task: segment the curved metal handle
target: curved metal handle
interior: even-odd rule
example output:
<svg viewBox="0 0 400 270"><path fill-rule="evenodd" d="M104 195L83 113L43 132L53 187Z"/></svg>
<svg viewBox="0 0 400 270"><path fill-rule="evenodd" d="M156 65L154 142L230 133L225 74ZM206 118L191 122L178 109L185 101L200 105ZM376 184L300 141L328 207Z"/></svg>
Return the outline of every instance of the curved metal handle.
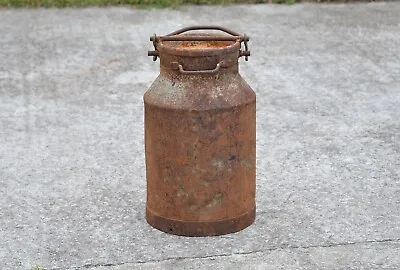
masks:
<svg viewBox="0 0 400 270"><path fill-rule="evenodd" d="M205 75L209 75L217 73L220 69L222 64L223 64L223 61L222 61L218 63L214 69L210 70L196 70L192 71L184 70L182 65L180 64L178 64L178 68L181 74L188 75L198 75L200 74Z"/></svg>
<svg viewBox="0 0 400 270"><path fill-rule="evenodd" d="M233 31L223 27L215 26L189 26L191 27L186 27L171 33L164 36L158 36L154 35L149 39L155 43L162 41L207 41L211 40L226 41L236 41L245 42L249 41L249 37L245 35L241 35ZM179 35L187 31L191 31L193 30L218 30L226 33L232 36L211 36L207 35L201 36Z"/></svg>
<svg viewBox="0 0 400 270"><path fill-rule="evenodd" d="M222 27L218 26L207 25L203 26L191 26L183 28L166 35L167 36L179 35L180 34L188 31L197 30L218 30L224 32L233 36L241 36L240 34L233 31L229 29Z"/></svg>

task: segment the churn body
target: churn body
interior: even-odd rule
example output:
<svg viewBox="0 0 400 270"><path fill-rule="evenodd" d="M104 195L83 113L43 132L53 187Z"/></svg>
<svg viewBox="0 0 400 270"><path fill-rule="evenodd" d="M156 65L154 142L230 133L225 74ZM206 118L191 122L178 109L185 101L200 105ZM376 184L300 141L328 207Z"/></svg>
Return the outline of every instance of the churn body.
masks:
<svg viewBox="0 0 400 270"><path fill-rule="evenodd" d="M204 236L225 234L238 231L248 226L255 220L256 136L256 97L254 92L238 73L238 57L250 54L240 50L242 39L223 40L228 35L184 34L168 35L173 38L152 37L157 50L150 54L160 57L160 73L144 96L145 110L145 146L147 189L146 218L149 224L158 229L168 233L190 236Z"/></svg>

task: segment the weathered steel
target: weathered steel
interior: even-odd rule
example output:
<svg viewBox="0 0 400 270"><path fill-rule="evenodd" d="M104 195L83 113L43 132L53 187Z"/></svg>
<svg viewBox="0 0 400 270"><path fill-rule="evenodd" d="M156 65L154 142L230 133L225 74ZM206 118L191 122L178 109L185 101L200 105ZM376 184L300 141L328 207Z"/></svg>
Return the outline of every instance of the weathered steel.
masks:
<svg viewBox="0 0 400 270"><path fill-rule="evenodd" d="M225 234L238 231L252 224L255 218L256 138L256 97L254 92L238 73L238 59L241 55L240 50L242 39L226 40L168 41L155 38L155 50L150 56L160 57L160 74L144 95L145 111L145 143L147 190L146 217L149 224L162 231L173 234L191 236L205 236ZM197 34L183 34L182 30L178 34L184 36L197 36Z"/></svg>

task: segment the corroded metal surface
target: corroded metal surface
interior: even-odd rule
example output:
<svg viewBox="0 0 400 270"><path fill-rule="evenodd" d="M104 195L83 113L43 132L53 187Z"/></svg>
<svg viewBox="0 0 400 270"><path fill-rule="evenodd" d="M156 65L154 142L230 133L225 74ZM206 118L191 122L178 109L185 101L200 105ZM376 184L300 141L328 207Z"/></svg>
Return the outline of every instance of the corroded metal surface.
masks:
<svg viewBox="0 0 400 270"><path fill-rule="evenodd" d="M240 42L236 41L163 41L158 52L161 62L160 74L144 96L145 108L145 139L147 190L146 218L153 227L172 234L195 236L220 235L237 231L249 226L254 220L255 212L256 114L255 94L238 73L238 62ZM183 69L193 72L204 71L201 73L182 73Z"/></svg>

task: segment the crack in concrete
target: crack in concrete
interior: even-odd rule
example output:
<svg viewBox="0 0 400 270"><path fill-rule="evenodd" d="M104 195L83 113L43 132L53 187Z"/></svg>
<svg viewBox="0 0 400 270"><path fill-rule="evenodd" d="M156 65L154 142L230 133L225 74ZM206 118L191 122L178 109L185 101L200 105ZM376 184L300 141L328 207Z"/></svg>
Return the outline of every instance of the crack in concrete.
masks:
<svg viewBox="0 0 400 270"><path fill-rule="evenodd" d="M208 259L224 257L228 257L236 255L247 255L268 252L279 250L288 250L321 248L326 248L346 246L368 244L391 243L400 242L400 238L395 239L389 238L387 239L358 241L338 243L334 243L322 245L297 246L293 246L287 245L278 247L262 249L253 251L233 253L217 254L211 255L186 257L182 256L178 257L171 257L163 259L157 260L138 261L115 263L107 263L89 264L85 264L85 265L67 268L68 269L73 269L77 270L82 269L94 269L100 267L110 267L119 266L127 264L142 264L163 262L172 261L202 259ZM66 268L50 268L56 270L63 270Z"/></svg>

